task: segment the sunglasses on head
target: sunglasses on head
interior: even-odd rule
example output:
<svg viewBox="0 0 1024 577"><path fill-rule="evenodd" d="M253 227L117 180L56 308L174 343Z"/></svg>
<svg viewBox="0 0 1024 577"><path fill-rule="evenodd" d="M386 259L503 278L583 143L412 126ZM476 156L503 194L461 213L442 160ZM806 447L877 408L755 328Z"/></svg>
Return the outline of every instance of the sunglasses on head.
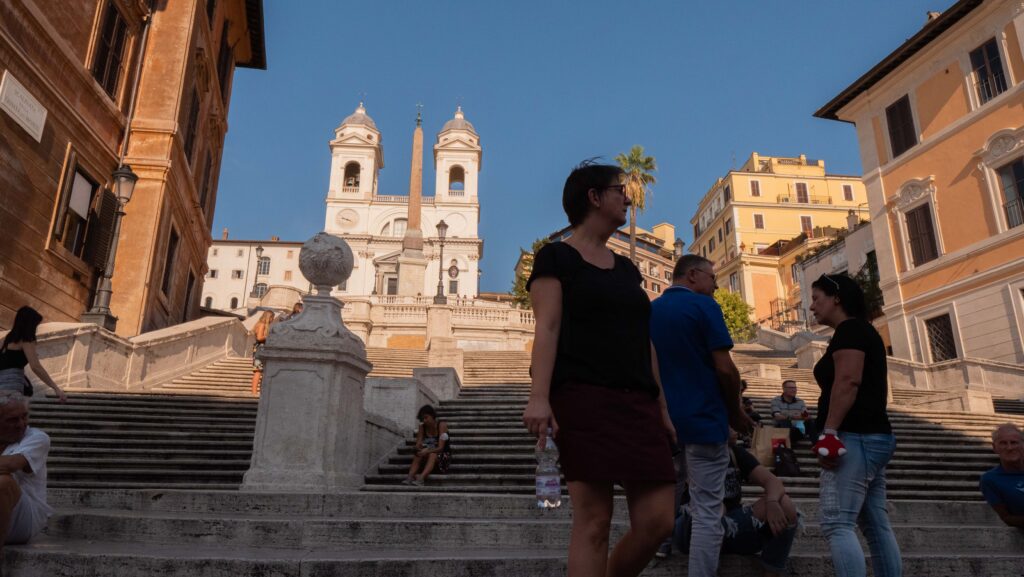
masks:
<svg viewBox="0 0 1024 577"><path fill-rule="evenodd" d="M836 290L840 289L839 283L828 275L826 274L822 274L820 278L819 276L819 280L820 282L823 278L824 279L831 283L835 286Z"/></svg>

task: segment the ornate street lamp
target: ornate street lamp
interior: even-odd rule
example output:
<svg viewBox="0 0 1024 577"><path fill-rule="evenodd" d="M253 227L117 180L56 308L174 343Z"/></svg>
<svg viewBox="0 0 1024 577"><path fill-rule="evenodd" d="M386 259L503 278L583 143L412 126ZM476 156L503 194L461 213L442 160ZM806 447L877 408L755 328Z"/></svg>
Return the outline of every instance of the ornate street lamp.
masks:
<svg viewBox="0 0 1024 577"><path fill-rule="evenodd" d="M250 298L260 298L260 295L257 295L258 278L260 274L260 268L262 256L264 252L264 249L261 244L256 247L255 251L257 256L256 270L254 276L254 284L252 290L250 294Z"/></svg>
<svg viewBox="0 0 1024 577"><path fill-rule="evenodd" d="M121 220L125 214L124 209L132 197L138 178L129 165L121 165L112 173L113 185L113 191L118 203L113 224L112 236L106 262L97 286L97 290L92 308L81 316L83 322L93 323L112 331L116 328L117 318L111 314L110 305L112 290L111 282L119 239Z"/></svg>
<svg viewBox="0 0 1024 577"><path fill-rule="evenodd" d="M437 225L437 231L440 243L440 248L437 293L432 302L437 305L443 305L447 304L447 299L444 293L443 286L444 254L443 256L444 242L448 226L442 219Z"/></svg>

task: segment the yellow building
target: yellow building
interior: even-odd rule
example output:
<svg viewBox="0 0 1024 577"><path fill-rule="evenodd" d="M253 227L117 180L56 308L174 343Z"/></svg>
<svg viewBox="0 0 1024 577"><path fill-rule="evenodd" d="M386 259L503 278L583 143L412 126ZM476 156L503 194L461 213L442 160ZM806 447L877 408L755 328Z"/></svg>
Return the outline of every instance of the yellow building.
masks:
<svg viewBox="0 0 1024 577"><path fill-rule="evenodd" d="M938 362L958 358L982 358L1019 365L1024 362L1024 233L1021 191L1024 180L1024 10L1018 0L961 0L940 14L932 14L922 29L817 112L817 116L856 124L886 313L894 356L922 362Z"/></svg>
<svg viewBox="0 0 1024 577"><path fill-rule="evenodd" d="M798 322L800 307L800 291L796 263L799 258L846 227L849 213L865 210L866 197L863 185L858 177L826 173L824 160L808 160L804 154L797 158L767 157L753 153L743 166L718 179L702 199L691 223L694 228L694 240L689 252L704 256L714 263L719 285L741 293L746 301L754 307L754 321L761 323Z"/></svg>

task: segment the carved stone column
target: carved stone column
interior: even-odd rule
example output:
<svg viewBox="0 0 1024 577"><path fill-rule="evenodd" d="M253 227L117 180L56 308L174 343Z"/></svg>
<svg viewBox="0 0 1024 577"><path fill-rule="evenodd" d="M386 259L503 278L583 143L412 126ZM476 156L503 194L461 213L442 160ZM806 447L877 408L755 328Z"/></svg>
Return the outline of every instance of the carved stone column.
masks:
<svg viewBox="0 0 1024 577"><path fill-rule="evenodd" d="M362 484L366 464L364 445L366 421L363 404L365 379L371 367L367 360L364 343L344 326L341 315L342 302L330 296L331 289L350 276L353 264L352 251L343 239L321 232L305 243L299 257L299 269L316 287L316 294L304 298L304 309L297 317L273 325L261 355L265 365L251 465L244 478L243 490L299 492L327 492L359 488Z"/></svg>

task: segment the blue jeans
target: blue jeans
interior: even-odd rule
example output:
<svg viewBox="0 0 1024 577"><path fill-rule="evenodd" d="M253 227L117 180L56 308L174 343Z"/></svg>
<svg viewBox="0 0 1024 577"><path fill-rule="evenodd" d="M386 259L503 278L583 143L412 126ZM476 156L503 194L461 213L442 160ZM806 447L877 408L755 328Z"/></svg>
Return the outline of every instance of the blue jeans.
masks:
<svg viewBox="0 0 1024 577"><path fill-rule="evenodd" d="M787 562L797 530L797 525L789 526L777 535L773 535L768 525L754 516L750 504L732 509L721 518L724 534L721 551L723 554L754 555L760 554L759 559L763 567L768 571L785 574ZM673 537L677 548L684 553L689 553L690 545L691 519L687 511L677 518Z"/></svg>
<svg viewBox="0 0 1024 577"><path fill-rule="evenodd" d="M725 476L730 462L727 443L714 444L689 444L682 447L682 452L677 458L677 512L682 490L688 484L690 497L689 508L693 515L690 553L688 557L688 577L716 577L724 532L722 520Z"/></svg>
<svg viewBox="0 0 1024 577"><path fill-rule="evenodd" d="M821 524L822 532L828 540L836 577L864 577L866 573L866 561L854 528L859 526L870 548L874 577L901 577L902 565L898 544L889 521L886 505L885 469L895 450L895 437L890 434L860 434L840 432L839 437L848 451L839 461L833 475L823 475L821 486L822 499ZM829 515L825 501L825 494L833 495L837 498L838 510Z"/></svg>

